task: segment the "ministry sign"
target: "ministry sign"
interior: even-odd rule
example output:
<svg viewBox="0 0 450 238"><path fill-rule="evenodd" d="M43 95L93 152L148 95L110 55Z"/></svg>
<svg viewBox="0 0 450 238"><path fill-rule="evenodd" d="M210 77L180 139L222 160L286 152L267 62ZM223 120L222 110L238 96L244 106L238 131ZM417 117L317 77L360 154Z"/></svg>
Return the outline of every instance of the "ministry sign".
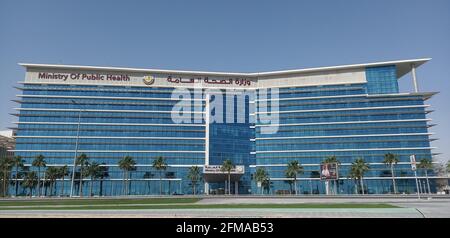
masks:
<svg viewBox="0 0 450 238"><path fill-rule="evenodd" d="M96 74L90 73L92 74L84 73L55 73L39 72L38 75L38 79L52 79L66 81L69 79L72 80L84 80L105 81L130 81L130 79L129 75L124 74L126 75L120 74L121 75L109 74Z"/></svg>
<svg viewBox="0 0 450 238"><path fill-rule="evenodd" d="M218 88L225 89L230 88L234 89L239 88L247 88L256 86L256 80L252 80L244 77L201 76L191 75L175 75L162 73L130 72L108 72L89 70L91 71L47 70L34 71L31 68L26 75L25 82L28 83L61 84L74 84L83 85L87 84L96 85L103 85L138 86L166 87L181 88Z"/></svg>

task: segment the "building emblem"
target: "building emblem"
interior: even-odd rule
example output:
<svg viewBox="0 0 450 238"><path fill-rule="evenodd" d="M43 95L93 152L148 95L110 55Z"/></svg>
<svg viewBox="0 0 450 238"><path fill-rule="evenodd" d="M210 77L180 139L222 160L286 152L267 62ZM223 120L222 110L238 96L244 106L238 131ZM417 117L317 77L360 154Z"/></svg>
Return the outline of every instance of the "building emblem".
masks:
<svg viewBox="0 0 450 238"><path fill-rule="evenodd" d="M143 82L147 85L152 85L154 83L155 79L153 76L146 76L143 78Z"/></svg>

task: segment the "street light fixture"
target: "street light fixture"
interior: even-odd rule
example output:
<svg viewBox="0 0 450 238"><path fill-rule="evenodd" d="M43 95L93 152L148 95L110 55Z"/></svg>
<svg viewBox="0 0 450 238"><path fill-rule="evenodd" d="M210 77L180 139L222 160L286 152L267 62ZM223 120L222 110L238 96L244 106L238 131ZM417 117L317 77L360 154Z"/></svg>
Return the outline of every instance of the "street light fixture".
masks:
<svg viewBox="0 0 450 238"><path fill-rule="evenodd" d="M76 162L78 150L79 134L80 130L81 114L82 110L83 109L79 108L78 119L77 127L77 131L75 147L75 151L74 156L72 173L71 184L70 193L70 197L73 197L74 183L75 176ZM75 100L71 100L73 104L78 105L79 105ZM81 187L82 186L82 182L80 182Z"/></svg>

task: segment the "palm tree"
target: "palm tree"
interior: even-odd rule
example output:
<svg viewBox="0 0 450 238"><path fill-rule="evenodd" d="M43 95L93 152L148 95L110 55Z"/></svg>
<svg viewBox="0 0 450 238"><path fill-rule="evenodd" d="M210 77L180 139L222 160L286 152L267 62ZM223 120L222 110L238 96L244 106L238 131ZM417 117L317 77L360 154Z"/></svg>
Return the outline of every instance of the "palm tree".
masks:
<svg viewBox="0 0 450 238"><path fill-rule="evenodd" d="M86 172L87 176L90 176L90 184L89 196L93 196L93 184L96 178L99 177L101 168L100 169L100 165L96 162L92 162L92 163L88 165Z"/></svg>
<svg viewBox="0 0 450 238"><path fill-rule="evenodd" d="M18 192L18 186L19 172L19 168L22 168L24 165L24 161L21 156L17 155L16 157L15 155L12 161L13 165L15 168L15 195L17 198Z"/></svg>
<svg viewBox="0 0 450 238"><path fill-rule="evenodd" d="M42 154L39 154L39 156L38 154L34 160L33 159L32 166L37 167L38 171L37 176L38 181L37 185L38 197L42 196L41 195L40 186L40 168L42 167L46 167L46 163L45 158Z"/></svg>
<svg viewBox="0 0 450 238"><path fill-rule="evenodd" d="M200 176L200 168L197 166L193 166L191 167L190 168L187 176L189 180L190 179L193 189L193 193L195 196L196 192L196 186L201 177Z"/></svg>
<svg viewBox="0 0 450 238"><path fill-rule="evenodd" d="M228 186L227 191L228 189L228 194L231 195L231 185L230 187L231 179L231 172L235 167L235 166L231 160L227 159L225 160L224 160L222 165L221 167L221 171L223 172L227 172L228 178Z"/></svg>
<svg viewBox="0 0 450 238"><path fill-rule="evenodd" d="M11 172L13 165L13 159L12 159L9 157L5 156L5 157L0 158L0 172L1 172L3 176L2 177L3 182L2 191L3 189L2 196L4 197L6 196L8 189L8 180L9 176L7 175Z"/></svg>
<svg viewBox="0 0 450 238"><path fill-rule="evenodd" d="M28 188L30 192L29 196L32 197L32 192L34 188L38 183L38 178L36 174L37 173L33 171L28 173L27 174L21 184L23 187L27 189Z"/></svg>
<svg viewBox="0 0 450 238"><path fill-rule="evenodd" d="M293 195L293 187L295 174L291 171L287 170L286 169L284 173L286 178L287 178L289 179L284 182L288 183L289 187L289 194Z"/></svg>
<svg viewBox="0 0 450 238"><path fill-rule="evenodd" d="M160 189L160 195L162 195L162 172L167 169L167 165L164 158L161 156L160 156L153 160L152 167L158 171L159 171Z"/></svg>
<svg viewBox="0 0 450 238"><path fill-rule="evenodd" d="M149 192L150 193L151 193L150 184L150 179L154 177L154 174L148 171L144 173L143 178L147 180L147 188ZM144 192L145 194L145 191Z"/></svg>
<svg viewBox="0 0 450 238"><path fill-rule="evenodd" d="M75 164L75 166L80 166L80 170L79 177L80 175L79 190L79 196L82 197L83 195L83 178L84 174L83 171L84 167L88 166L89 164L89 159L86 154L82 153L77 158Z"/></svg>
<svg viewBox="0 0 450 238"><path fill-rule="evenodd" d="M297 175L299 174L303 174L304 170L303 166L296 160L292 161L290 161L287 166L287 168L285 172L285 174L294 179L294 188L295 194L298 194L297 185Z"/></svg>
<svg viewBox="0 0 450 238"><path fill-rule="evenodd" d="M124 172L123 182L124 184L124 188L123 190L124 194L128 195L128 177L129 171L131 171L135 169L135 165L136 163L131 156L126 156L118 162L119 168L123 170Z"/></svg>
<svg viewBox="0 0 450 238"><path fill-rule="evenodd" d="M364 188L363 179L364 175L369 169L369 165L365 162L363 158L358 158L352 163L349 176L360 181L360 183L362 194L364 194Z"/></svg>
<svg viewBox="0 0 450 238"><path fill-rule="evenodd" d="M263 192L264 194L264 190L267 190L268 195L270 192L270 188L271 184L270 179L268 176L267 179L263 181L261 185L262 185Z"/></svg>
<svg viewBox="0 0 450 238"><path fill-rule="evenodd" d="M450 170L450 161L447 161L446 172L447 172L447 176L449 176Z"/></svg>
<svg viewBox="0 0 450 238"><path fill-rule="evenodd" d="M395 177L394 170L394 165L396 165L399 161L398 156L394 154L390 153L388 153L384 155L384 160L383 162L385 165L390 167L392 179L393 184L394 194L397 194L397 190Z"/></svg>
<svg viewBox="0 0 450 238"><path fill-rule="evenodd" d="M429 159L428 159L425 158L420 160L418 165L417 167L424 170L426 178L427 184L428 192L431 193L429 181L428 174L428 170L432 168L433 166L432 161Z"/></svg>
<svg viewBox="0 0 450 238"><path fill-rule="evenodd" d="M254 176L257 183L257 184L261 184L261 188L260 193L263 194L263 183L265 183L268 179L268 175L267 171L263 168L262 167L258 167L256 171Z"/></svg>
<svg viewBox="0 0 450 238"><path fill-rule="evenodd" d="M100 179L99 194L99 196L103 196L103 180L108 177L109 177L109 169L106 165L105 163L102 163L100 167L99 174L98 178Z"/></svg>
<svg viewBox="0 0 450 238"><path fill-rule="evenodd" d="M59 175L59 168L55 167L50 167L45 171L46 177L49 181L50 191L50 196L52 196L53 192L53 186L55 183L55 182Z"/></svg>
<svg viewBox="0 0 450 238"><path fill-rule="evenodd" d="M339 167L341 163L337 158L337 157L333 155L334 156L330 156L326 158L323 162L323 164L336 164L336 168L338 175L339 173ZM333 189L335 190L334 193L336 192L338 182L337 184L336 181L333 180ZM326 181L326 182L328 186L328 181Z"/></svg>
<svg viewBox="0 0 450 238"><path fill-rule="evenodd" d="M67 167L67 165L63 165L65 166L60 167L58 171L58 178L61 178L62 179L61 190L60 195L64 195L65 177L69 175L68 165Z"/></svg>

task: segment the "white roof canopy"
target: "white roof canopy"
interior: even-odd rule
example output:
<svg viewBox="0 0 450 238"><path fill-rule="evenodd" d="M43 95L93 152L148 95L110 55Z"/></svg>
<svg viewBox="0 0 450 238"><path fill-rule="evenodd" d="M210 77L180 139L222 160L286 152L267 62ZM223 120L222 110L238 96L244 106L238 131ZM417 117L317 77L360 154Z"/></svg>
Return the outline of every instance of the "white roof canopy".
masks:
<svg viewBox="0 0 450 238"><path fill-rule="evenodd" d="M318 72L322 72L338 70L351 69L380 66L396 65L397 69L397 77L399 78L410 72L413 64L416 68L428 61L432 58L422 58L418 59L403 60L369 63L346 65L322 67L275 71L261 72L249 73L227 72L201 71L169 70L159 69L128 68L120 67L110 67L92 66L70 65L46 64L19 63L19 65L29 68L62 69L90 70L109 71L155 73L189 75L204 75L227 76L261 77L266 76L272 76L296 74Z"/></svg>

